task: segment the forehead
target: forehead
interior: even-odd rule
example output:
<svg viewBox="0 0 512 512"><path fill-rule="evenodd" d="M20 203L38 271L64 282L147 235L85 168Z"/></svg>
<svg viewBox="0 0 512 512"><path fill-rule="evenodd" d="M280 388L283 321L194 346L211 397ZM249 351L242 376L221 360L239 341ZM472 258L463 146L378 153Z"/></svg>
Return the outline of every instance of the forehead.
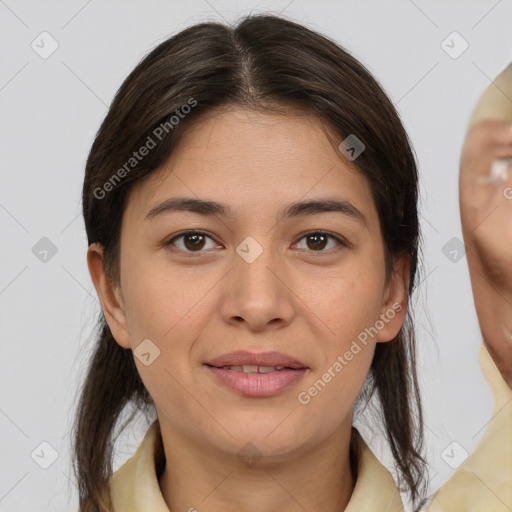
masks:
<svg viewBox="0 0 512 512"><path fill-rule="evenodd" d="M237 216L260 214L281 211L283 204L329 196L347 199L359 209L372 224L378 221L369 183L353 163L346 159L337 148L342 138L328 131L328 127L316 116L298 112L276 113L262 113L231 107L205 115L188 126L168 160L131 191L127 208L138 217L146 215L151 208L172 196L183 196L215 200L230 206L229 211Z"/></svg>

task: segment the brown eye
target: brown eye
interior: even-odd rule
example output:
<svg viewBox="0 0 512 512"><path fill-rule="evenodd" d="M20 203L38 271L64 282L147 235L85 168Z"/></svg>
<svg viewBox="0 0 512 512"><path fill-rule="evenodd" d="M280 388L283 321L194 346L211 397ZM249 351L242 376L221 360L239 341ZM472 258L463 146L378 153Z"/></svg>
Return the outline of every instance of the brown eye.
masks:
<svg viewBox="0 0 512 512"><path fill-rule="evenodd" d="M338 243L333 246L346 246L347 244L340 238L329 233L320 231L307 234L303 236L301 240L306 240L306 249L312 252L329 252L329 250L324 250L328 245L329 239L333 240Z"/></svg>
<svg viewBox="0 0 512 512"><path fill-rule="evenodd" d="M186 252L204 252L203 250L207 244L205 240L209 239L213 241L211 237L199 231L186 231L174 237L165 244L166 245L177 247L180 250ZM179 244L174 242L179 241Z"/></svg>
<svg viewBox="0 0 512 512"><path fill-rule="evenodd" d="M204 235L200 234L188 234L190 235L185 235L183 239L184 240L184 244L187 249L193 251L197 249L202 249L204 245L205 241L205 239Z"/></svg>
<svg viewBox="0 0 512 512"><path fill-rule="evenodd" d="M315 250L320 250L324 249L327 243L328 238L326 235L322 234L314 234L306 236L308 243L308 247Z"/></svg>

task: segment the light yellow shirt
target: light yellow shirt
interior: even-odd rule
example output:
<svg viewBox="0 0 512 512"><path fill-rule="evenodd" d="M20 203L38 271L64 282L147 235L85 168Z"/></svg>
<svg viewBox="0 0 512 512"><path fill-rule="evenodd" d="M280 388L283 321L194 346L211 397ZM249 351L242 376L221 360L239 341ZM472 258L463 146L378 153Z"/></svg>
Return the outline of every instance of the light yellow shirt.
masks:
<svg viewBox="0 0 512 512"><path fill-rule="evenodd" d="M170 512L161 493L157 473L156 454L160 431L157 419L149 428L143 440L134 454L120 469L115 472L110 481L113 512ZM360 462L355 487L345 512L401 512L403 508L399 492L391 475L373 454L356 429L353 430L360 448Z"/></svg>
<svg viewBox="0 0 512 512"><path fill-rule="evenodd" d="M480 364L484 375L492 390L495 401L495 406L492 418L489 423L484 436L475 450L449 480L439 489L430 502L421 512L512 512L512 389L509 388L484 345L482 344L480 351Z"/></svg>

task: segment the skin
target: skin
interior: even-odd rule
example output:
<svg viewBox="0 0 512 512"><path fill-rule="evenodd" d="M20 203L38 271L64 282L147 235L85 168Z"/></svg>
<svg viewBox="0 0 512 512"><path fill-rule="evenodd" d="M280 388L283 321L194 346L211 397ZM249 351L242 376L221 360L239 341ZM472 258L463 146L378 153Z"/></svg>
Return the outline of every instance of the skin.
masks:
<svg viewBox="0 0 512 512"><path fill-rule="evenodd" d="M386 282L383 244L378 217L367 180L330 143L319 119L310 115L254 113L234 108L223 109L191 126L168 161L131 191L122 222L119 283L111 283L104 271L101 245L93 244L88 251L89 270L113 336L121 347L134 349L146 338L160 348L160 355L148 367L135 358L138 371L157 408L167 463L159 484L170 511L206 508L210 511L344 511L354 487L349 460L349 443L354 405L368 373L376 343L386 343L395 337L406 319L409 257L396 257L393 277ZM242 396L220 384L203 365L207 360L238 349L260 352L275 350L291 355L310 367L302 380L275 396L260 398ZM298 393L308 389L349 347L359 334L391 309L394 303L402 307L325 388L305 406L297 400ZM277 213L291 202L329 197L345 198L365 216L367 225L344 214L329 212L276 221ZM174 196L208 199L230 205L232 216L222 218L184 211L169 212L144 219L151 209ZM248 264L235 251L247 236L253 237L264 250L256 260ZM188 228L206 231L209 236L195 252L189 236L174 240L174 251L164 243ZM330 238L320 247L304 235L326 230L351 242L347 248ZM249 468L236 454L250 441L262 458Z"/></svg>

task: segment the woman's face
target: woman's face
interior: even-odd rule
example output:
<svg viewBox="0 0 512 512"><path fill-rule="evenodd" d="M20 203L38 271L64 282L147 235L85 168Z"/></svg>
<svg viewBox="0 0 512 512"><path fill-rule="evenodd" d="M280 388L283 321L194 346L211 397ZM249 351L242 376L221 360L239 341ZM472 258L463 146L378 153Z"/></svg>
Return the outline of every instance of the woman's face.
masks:
<svg viewBox="0 0 512 512"><path fill-rule="evenodd" d="M123 218L120 249L120 282L110 300L105 292L101 298L112 333L121 346L134 350L137 369L156 406L163 432L196 446L233 456L248 444L261 455L290 456L335 438L348 437L352 419L352 408L367 376L376 343L391 340L398 332L405 318L408 269L406 259L397 259L398 274L387 284L385 280L384 249L377 212L366 179L330 144L319 120L312 116L260 114L233 108L211 114L189 128L168 161L131 191ZM99 274L100 254L91 248L89 262L93 278ZM178 197L198 202L189 209L172 207ZM222 207L200 206L199 201L212 202ZM320 205L331 200L332 212ZM317 200L317 206L299 206Z"/></svg>

